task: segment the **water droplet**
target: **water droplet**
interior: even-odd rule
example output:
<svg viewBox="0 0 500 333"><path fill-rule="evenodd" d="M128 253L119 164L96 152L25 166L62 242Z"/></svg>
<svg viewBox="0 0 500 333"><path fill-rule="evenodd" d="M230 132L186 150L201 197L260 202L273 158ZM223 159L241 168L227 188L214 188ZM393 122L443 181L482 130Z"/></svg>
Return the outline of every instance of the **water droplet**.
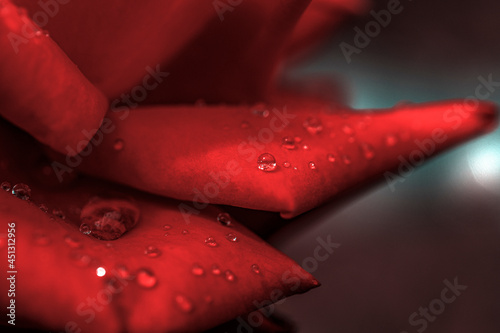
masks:
<svg viewBox="0 0 500 333"><path fill-rule="evenodd" d="M216 241L213 237L209 237L205 239L205 244L208 246L213 247L217 247L218 245Z"/></svg>
<svg viewBox="0 0 500 333"><path fill-rule="evenodd" d="M224 276L226 280L227 281L231 282L235 282L236 281L236 277L232 271L228 270L226 270L224 274Z"/></svg>
<svg viewBox="0 0 500 333"><path fill-rule="evenodd" d="M303 145L302 147L304 150L308 150L311 148L307 145Z"/></svg>
<svg viewBox="0 0 500 333"><path fill-rule="evenodd" d="M7 181L5 181L1 183L0 186L1 189L8 192L11 190L11 183Z"/></svg>
<svg viewBox="0 0 500 333"><path fill-rule="evenodd" d="M184 235L190 234L189 233L189 231L185 229L184 230L183 229L181 233Z"/></svg>
<svg viewBox="0 0 500 333"><path fill-rule="evenodd" d="M138 207L129 200L121 199L106 199L97 197L90 200L81 210L80 217L82 224L80 228L81 230L84 223L86 225L84 233L89 234L97 239L106 240L113 240L119 238L126 232L134 228L138 222L140 213Z"/></svg>
<svg viewBox="0 0 500 333"><path fill-rule="evenodd" d="M229 226L232 224L232 220L230 215L227 213L219 213L217 217L217 219L221 224L225 226Z"/></svg>
<svg viewBox="0 0 500 333"><path fill-rule="evenodd" d="M291 163L287 161L286 160L283 164L283 167L288 168L291 166Z"/></svg>
<svg viewBox="0 0 500 333"><path fill-rule="evenodd" d="M197 276L203 276L205 272L204 273L204 269L198 264L194 264L191 270L194 275Z"/></svg>
<svg viewBox="0 0 500 333"><path fill-rule="evenodd" d="M12 194L18 198L24 200L30 200L31 194L31 190L29 186L25 184L21 183L17 184L12 187Z"/></svg>
<svg viewBox="0 0 500 333"><path fill-rule="evenodd" d="M96 270L96 274L98 277L102 277L106 275L106 269L103 267L98 267Z"/></svg>
<svg viewBox="0 0 500 333"><path fill-rule="evenodd" d="M194 310L194 306L191 300L185 296L181 295L177 295L175 298L175 302L178 308L182 311L186 313L189 313L193 311Z"/></svg>
<svg viewBox="0 0 500 333"><path fill-rule="evenodd" d="M316 165L315 163L311 161L311 162L308 163L308 165L311 170L315 170L316 169Z"/></svg>
<svg viewBox="0 0 500 333"><path fill-rule="evenodd" d="M119 151L123 150L124 146L124 142L123 140L118 138L114 141L113 148L115 151Z"/></svg>
<svg viewBox="0 0 500 333"><path fill-rule="evenodd" d="M162 253L161 250L154 246L150 245L145 249L144 253L148 256L148 257L153 258L159 257Z"/></svg>
<svg viewBox="0 0 500 333"><path fill-rule="evenodd" d="M147 269L143 268L137 271L136 278L138 285L144 288L149 289L155 287L157 284L157 279L153 272Z"/></svg>
<svg viewBox="0 0 500 333"><path fill-rule="evenodd" d="M303 125L306 130L311 134L316 134L320 133L323 129L322 121L315 117L309 117L304 121Z"/></svg>
<svg viewBox="0 0 500 333"><path fill-rule="evenodd" d="M163 225L163 230L169 230L173 227L170 225L167 224Z"/></svg>
<svg viewBox="0 0 500 333"><path fill-rule="evenodd" d="M336 160L336 158L334 154L328 154L327 157L328 161L332 163L334 163Z"/></svg>
<svg viewBox="0 0 500 333"><path fill-rule="evenodd" d="M34 241L36 245L41 246L46 246L50 244L51 242L51 240L46 234L42 233L35 233L34 236Z"/></svg>
<svg viewBox="0 0 500 333"><path fill-rule="evenodd" d="M296 149L296 146L294 137L290 136L287 136L282 138L282 147L289 150L293 150Z"/></svg>
<svg viewBox="0 0 500 333"><path fill-rule="evenodd" d="M53 215L61 219L65 219L66 218L64 212L61 210L57 208L54 208L52 211L52 215Z"/></svg>
<svg viewBox="0 0 500 333"><path fill-rule="evenodd" d="M70 258L74 260L77 266L81 267L85 267L89 266L89 265L92 260L92 258L88 255L78 252L74 252L70 254Z"/></svg>
<svg viewBox="0 0 500 333"><path fill-rule="evenodd" d="M249 122L245 121L242 121L240 126L242 129L246 129L250 127L250 126Z"/></svg>
<svg viewBox="0 0 500 333"><path fill-rule="evenodd" d="M260 268L257 264L253 264L251 267L252 271L257 274L260 274L261 270L260 272Z"/></svg>
<svg viewBox="0 0 500 333"><path fill-rule="evenodd" d="M258 167L260 170L268 172L273 171L276 169L276 161L273 155L272 155L268 153L264 153L259 156L258 159L257 164L258 162Z"/></svg>
<svg viewBox="0 0 500 333"><path fill-rule="evenodd" d="M65 241L66 245L72 248L78 248L82 247L82 244L77 240L73 238L69 235L66 235L64 238L64 243Z"/></svg>
<svg viewBox="0 0 500 333"><path fill-rule="evenodd" d="M116 273L119 277L123 279L132 280L134 277L126 266L122 265L118 265L117 267L116 265Z"/></svg>
<svg viewBox="0 0 500 333"><path fill-rule="evenodd" d="M396 145L398 141L396 136L391 134L385 137L385 143L388 147L392 147Z"/></svg>
<svg viewBox="0 0 500 333"><path fill-rule="evenodd" d="M350 157L346 155L344 155L343 154L342 159L345 165L350 165L352 162Z"/></svg>
<svg viewBox="0 0 500 333"><path fill-rule="evenodd" d="M296 171L298 171L298 167L296 167L292 168Z"/></svg>
<svg viewBox="0 0 500 333"><path fill-rule="evenodd" d="M295 136L294 140L297 144L298 143L302 142L302 138L299 136Z"/></svg>
<svg viewBox="0 0 500 333"><path fill-rule="evenodd" d="M253 107L252 112L253 114L259 117L266 118L268 117L270 113L265 104L259 103Z"/></svg>
<svg viewBox="0 0 500 333"><path fill-rule="evenodd" d="M342 127L342 131L347 135L350 136L354 135L355 132L353 128L349 125L345 125Z"/></svg>
<svg viewBox="0 0 500 333"><path fill-rule="evenodd" d="M82 223L79 228L79 231L84 234L87 235L91 234L92 231L90 226L88 224L84 223Z"/></svg>
<svg viewBox="0 0 500 333"><path fill-rule="evenodd" d="M218 265L214 264L215 265L212 265L211 269L211 273L214 275L219 275L221 274L221 270Z"/></svg>
<svg viewBox="0 0 500 333"><path fill-rule="evenodd" d="M374 148L370 145L366 143L363 143L361 146L362 151L364 156L367 160L371 160L375 157L375 153Z"/></svg>
<svg viewBox="0 0 500 333"><path fill-rule="evenodd" d="M49 212L48 211L48 207L44 204L43 203L39 205L39 209L45 213Z"/></svg>
<svg viewBox="0 0 500 333"><path fill-rule="evenodd" d="M167 232L168 233L164 233L164 236L168 236L171 235Z"/></svg>
<svg viewBox="0 0 500 333"><path fill-rule="evenodd" d="M236 235L232 233L229 233L225 236L228 241L233 242L237 242L238 240L238 239Z"/></svg>

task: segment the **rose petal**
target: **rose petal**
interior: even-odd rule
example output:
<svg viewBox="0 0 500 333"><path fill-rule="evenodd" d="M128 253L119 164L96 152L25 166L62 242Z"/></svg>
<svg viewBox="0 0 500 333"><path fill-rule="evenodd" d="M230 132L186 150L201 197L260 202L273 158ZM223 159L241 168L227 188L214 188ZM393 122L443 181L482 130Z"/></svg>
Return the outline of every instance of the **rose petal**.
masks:
<svg viewBox="0 0 500 333"><path fill-rule="evenodd" d="M119 114L110 115L117 128L109 134L96 136L93 151L77 159L65 158L69 165L82 165L83 169L91 174L169 197L200 202L194 205L195 211L202 209L206 202L232 205L247 208L280 212L285 217L291 217L318 206L341 192L383 175L390 182L404 178L405 162L413 168L438 152L493 128L496 120L495 105L488 102L478 102L476 107L463 100L452 101L398 106L394 109L367 113L344 110L335 113L316 107L311 109L308 105L281 107L275 110L258 105L253 107L165 107L149 108L130 112L129 117L121 121ZM270 173L258 169L258 156L265 153L273 154L277 168ZM289 149L281 144L284 137L300 137L302 141L295 140L294 149ZM322 130L315 134L315 120L320 120ZM116 140L122 140L121 149L115 149ZM184 207L187 219L193 212ZM389 176L384 172L398 169ZM310 122L309 129L303 125Z"/></svg>
<svg viewBox="0 0 500 333"><path fill-rule="evenodd" d="M1 145L2 156L11 156L8 163L1 163L0 168L12 183L23 181L31 186L33 203L21 200L6 192L0 192L0 219L5 227L14 221L16 244L16 304L17 326L33 326L62 331L70 325L86 331L129 332L188 332L204 330L289 295L302 292L318 285L316 280L291 260L270 246L233 220L229 227L217 222L218 210L210 206L187 224L179 210L177 202L109 185L90 179L76 180L64 189L50 190L29 176L38 165L38 154L25 145L31 139L20 137L9 128L3 128L1 136L16 137L21 144L17 147ZM141 215L139 224L120 238L109 242L96 240L79 232L75 224L79 224L77 211L92 197L103 193L133 196ZM42 203L48 206L50 212L55 206L64 212L65 220L43 213L37 206ZM151 244L162 252L156 257L145 255L145 250ZM121 276L119 269L123 265L136 278ZM216 240L217 247L208 246L205 241L210 236ZM154 279L139 274L143 268L154 274ZM2 253L6 254L6 234L1 237ZM107 270L104 277L96 276L98 266ZM211 273L214 263L220 267L221 274ZM193 270L196 264L203 268L202 274L195 274ZM8 290L8 281L2 278L1 289ZM236 242L226 239L229 232L237 236ZM0 269L8 272L7 261L3 259ZM2 304L8 304L7 293L1 295ZM235 275L232 281L226 273L228 269ZM21 154L14 152L23 147ZM252 268L255 263L259 269Z"/></svg>
<svg viewBox="0 0 500 333"><path fill-rule="evenodd" d="M67 147L75 154L86 146L87 142L97 130L108 107L107 100L79 71L53 41L34 25L26 16L8 1L4 1L0 7L0 98L2 102L1 114L8 120L27 131L40 141L63 153L69 153Z"/></svg>

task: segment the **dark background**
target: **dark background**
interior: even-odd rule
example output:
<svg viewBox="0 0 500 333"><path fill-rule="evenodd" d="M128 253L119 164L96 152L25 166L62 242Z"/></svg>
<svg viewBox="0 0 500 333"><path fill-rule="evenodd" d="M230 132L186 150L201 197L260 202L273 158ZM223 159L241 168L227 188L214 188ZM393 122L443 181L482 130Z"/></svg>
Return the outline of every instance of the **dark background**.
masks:
<svg viewBox="0 0 500 333"><path fill-rule="evenodd" d="M341 246L312 273L324 284L313 291L286 300L277 308L297 324L299 332L415 332L421 328L426 332L500 332L500 129L439 156L418 169L392 192L387 185L383 184L351 200L340 208L327 206L301 216L298 221L272 237L271 242L299 263L312 255L317 243L316 238L329 236ZM355 25L364 30L365 24L374 19L370 15L352 22L322 45L314 57L293 70L293 75L327 74L348 86L351 92L351 105L356 108L390 107L402 100L419 102L472 96L478 83L477 77L492 75L494 81L500 81L500 25L499 20L500 4L492 1L460 1L402 0L403 12L392 17L390 24L347 64L339 47L340 42L353 43ZM460 284L467 285L467 289L424 329L422 325L413 326L408 322L409 315L439 298L446 279L452 282L456 276ZM386 8L388 1L376 1L376 9ZM490 98L500 104L500 88Z"/></svg>

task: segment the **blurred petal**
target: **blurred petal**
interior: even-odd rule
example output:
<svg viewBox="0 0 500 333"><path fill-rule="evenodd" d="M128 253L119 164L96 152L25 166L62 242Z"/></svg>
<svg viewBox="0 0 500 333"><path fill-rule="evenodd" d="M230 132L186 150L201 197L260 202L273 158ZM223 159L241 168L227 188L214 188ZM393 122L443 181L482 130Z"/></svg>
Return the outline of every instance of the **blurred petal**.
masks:
<svg viewBox="0 0 500 333"><path fill-rule="evenodd" d="M55 43L34 25L24 13L5 0L0 6L0 99L2 103L0 114L13 123L27 131L40 141L56 150L66 154L69 148L74 154L84 148L89 140L100 126L104 115L108 108L108 101L80 72Z"/></svg>
<svg viewBox="0 0 500 333"><path fill-rule="evenodd" d="M285 217L292 217L320 205L339 193L383 174L387 181L404 181L406 163L412 169L438 152L494 128L496 117L495 106L488 102L479 102L473 107L463 100L398 106L394 109L376 112L356 112L343 109L335 113L305 104L273 109L259 105L252 107L166 107L146 108L132 112L122 121L118 113L110 116L117 130L97 138L92 152L76 161L65 158L68 164L82 164L84 170L95 175L151 192L178 199L223 204L255 209L279 212ZM270 173L258 169L258 156L267 152L275 158L276 168ZM389 178L385 171L396 170ZM281 144L286 136L289 144ZM116 141L123 143L116 149Z"/></svg>
<svg viewBox="0 0 500 333"><path fill-rule="evenodd" d="M75 62L90 81L105 93L108 98L113 98L129 90L141 81L147 73L146 68L166 63L173 59L186 44L203 29L208 20L215 17L216 13L211 1L187 0L173 0L169 1L155 0L142 1L122 0L99 1L93 0L53 1L45 1L17 0L16 3L27 8L30 16L39 21L66 53Z"/></svg>
<svg viewBox="0 0 500 333"><path fill-rule="evenodd" d="M67 325L75 325L84 331L129 332L188 332L204 330L292 294L303 292L319 285L315 279L291 260L267 244L234 220L227 226L218 222L217 217L220 211L209 206L187 224L179 210L177 202L113 186L87 178L76 180L65 188L55 191L40 183L33 177L41 156L27 145L31 140L6 127L2 127L1 136L15 137L21 145L17 147L1 146L1 156L11 156L0 164L2 177L7 177L11 183L24 182L31 186L31 201L23 201L4 191L0 192L0 219L4 225L15 222L16 251L15 268L18 272L16 279L16 327L25 325L54 330L64 330ZM140 220L136 226L114 241L100 241L78 232L80 210L96 195L102 198L127 198L140 211ZM58 208L54 215L45 213L37 207L44 203L49 209ZM147 247L153 245L156 255L145 255ZM6 235L2 234L2 253L6 254ZM12 270L5 259L0 266L3 271ZM217 246L208 246L205 240L212 236ZM7 280L3 278L0 287L8 290ZM1 295L3 305L8 303L7 293ZM212 270L216 264L221 272ZM6 307L1 312L5 318ZM65 220L56 217L65 215Z"/></svg>

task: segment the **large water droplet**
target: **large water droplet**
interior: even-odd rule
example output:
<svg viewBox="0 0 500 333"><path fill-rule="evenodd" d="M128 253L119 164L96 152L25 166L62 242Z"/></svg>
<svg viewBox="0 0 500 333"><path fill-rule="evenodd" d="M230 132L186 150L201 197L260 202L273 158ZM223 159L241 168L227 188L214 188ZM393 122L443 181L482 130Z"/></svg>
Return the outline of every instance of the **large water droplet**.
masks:
<svg viewBox="0 0 500 333"><path fill-rule="evenodd" d="M84 234L87 235L91 234L92 231L90 226L88 224L84 223L82 223L79 228L79 231Z"/></svg>
<svg viewBox="0 0 500 333"><path fill-rule="evenodd" d="M257 161L258 165L258 167L260 170L268 172L273 171L276 169L276 161L273 155L272 155L268 153L264 153L259 156Z"/></svg>
<svg viewBox="0 0 500 333"><path fill-rule="evenodd" d="M214 275L219 275L221 274L221 270L219 266L215 264L213 264L211 268L211 273Z"/></svg>
<svg viewBox="0 0 500 333"><path fill-rule="evenodd" d="M25 184L21 183L17 184L12 187L12 194L18 198L24 200L30 200L31 196L31 190L29 186Z"/></svg>
<svg viewBox="0 0 500 333"><path fill-rule="evenodd" d="M222 225L227 226L231 226L232 222L231 216L227 213L219 213L217 217L217 219Z"/></svg>
<svg viewBox="0 0 500 333"><path fill-rule="evenodd" d="M228 241L233 242L237 242L238 240L237 236L233 233L229 233L225 236Z"/></svg>
<svg viewBox="0 0 500 333"><path fill-rule="evenodd" d="M375 157L375 153L374 148L370 145L366 143L363 143L361 146L362 151L364 156L367 160L371 160Z"/></svg>
<svg viewBox="0 0 500 333"><path fill-rule="evenodd" d="M198 264L194 264L191 270L194 275L197 276L202 276L204 275L204 271L203 267L202 267Z"/></svg>
<svg viewBox="0 0 500 333"><path fill-rule="evenodd" d="M311 162L308 163L309 169L314 170L317 168L315 163L311 161Z"/></svg>
<svg viewBox="0 0 500 333"><path fill-rule="evenodd" d="M323 129L322 121L315 117L309 117L304 121L303 125L306 130L311 134L316 134L320 133Z"/></svg>
<svg viewBox="0 0 500 333"><path fill-rule="evenodd" d="M287 136L282 138L282 147L289 150L293 150L296 149L295 138L291 136Z"/></svg>
<svg viewBox="0 0 500 333"><path fill-rule="evenodd" d="M1 189L8 192L11 190L11 183L7 181L5 181L1 183L0 186Z"/></svg>
<svg viewBox="0 0 500 333"><path fill-rule="evenodd" d="M257 274L260 274L261 270L260 272L260 268L257 264L253 264L251 267L252 271Z"/></svg>
<svg viewBox="0 0 500 333"><path fill-rule="evenodd" d="M177 295L175 298L175 302L177 306L182 312L189 313L193 311L194 310L194 306L191 300L187 297L183 295Z"/></svg>
<svg viewBox="0 0 500 333"><path fill-rule="evenodd" d="M155 258L159 257L162 253L161 250L154 246L150 245L145 249L144 254L151 258Z"/></svg>
<svg viewBox="0 0 500 333"><path fill-rule="evenodd" d="M231 282L235 282L236 281L236 277L234 273L232 271L228 270L226 270L224 274L224 276L226 280L227 281Z"/></svg>
<svg viewBox="0 0 500 333"><path fill-rule="evenodd" d="M394 135L390 134L385 137L385 143L388 147L392 147L396 145L398 141L397 137Z"/></svg>
<svg viewBox="0 0 500 333"><path fill-rule="evenodd" d="M136 276L136 280L139 286L148 289L152 288L156 286L158 281L154 273L148 269L144 268L142 268L137 271Z"/></svg>
<svg viewBox="0 0 500 333"><path fill-rule="evenodd" d="M115 140L113 144L113 148L115 151L119 151L123 150L124 146L124 142L123 140L118 138L118 139Z"/></svg>
<svg viewBox="0 0 500 333"><path fill-rule="evenodd" d="M327 157L328 161L332 163L334 163L336 160L336 158L334 154L328 154Z"/></svg>
<svg viewBox="0 0 500 333"><path fill-rule="evenodd" d="M102 240L113 240L118 238L136 226L138 222L140 213L138 207L129 200L121 199L114 199L94 198L87 203L81 210L80 217L82 224L80 228L82 230L83 223L87 225L91 232L87 233L87 227L85 227L85 233Z"/></svg>
<svg viewBox="0 0 500 333"><path fill-rule="evenodd" d="M213 247L217 247L218 245L216 241L213 237L209 237L205 239L205 244L208 246Z"/></svg>

